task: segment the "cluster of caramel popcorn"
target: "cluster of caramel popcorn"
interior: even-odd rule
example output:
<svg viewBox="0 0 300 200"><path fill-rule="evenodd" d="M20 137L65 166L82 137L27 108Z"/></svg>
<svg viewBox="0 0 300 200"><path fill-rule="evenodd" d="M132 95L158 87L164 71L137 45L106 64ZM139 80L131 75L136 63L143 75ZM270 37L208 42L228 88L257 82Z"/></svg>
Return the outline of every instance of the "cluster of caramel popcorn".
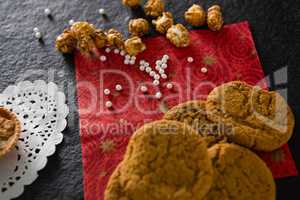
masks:
<svg viewBox="0 0 300 200"><path fill-rule="evenodd" d="M136 56L138 54L142 52L146 49L146 45L142 42L141 38L136 36L134 36L130 38L125 41L125 51L130 55Z"/></svg>
<svg viewBox="0 0 300 200"><path fill-rule="evenodd" d="M122 2L125 6L132 7L136 7L140 5L140 0L122 0Z"/></svg>
<svg viewBox="0 0 300 200"><path fill-rule="evenodd" d="M169 28L166 35L167 39L169 39L171 43L175 45L177 47L185 47L189 46L190 43L189 34L188 30L181 24L177 24L172 26Z"/></svg>
<svg viewBox="0 0 300 200"><path fill-rule="evenodd" d="M146 15L153 17L159 17L164 11L164 3L160 0L148 0L144 7L144 12L145 10Z"/></svg>
<svg viewBox="0 0 300 200"><path fill-rule="evenodd" d="M116 47L120 49L123 49L124 47L124 37L120 32L115 29L109 29L107 33L107 41L108 45Z"/></svg>
<svg viewBox="0 0 300 200"><path fill-rule="evenodd" d="M137 18L139 19L133 19L129 21L129 28L128 26L129 31L133 36L137 36L140 37L147 33L148 33L149 29L149 25L148 21L142 18Z"/></svg>
<svg viewBox="0 0 300 200"><path fill-rule="evenodd" d="M206 21L208 26L212 31L218 31L222 28L223 24L223 19L221 11L221 7L217 5L215 5L209 8L207 14L206 13L204 9L199 5L194 4L193 6L188 9L185 13L185 19L187 22L188 23L194 26L200 26L205 25Z"/></svg>
<svg viewBox="0 0 300 200"><path fill-rule="evenodd" d="M162 16L158 17L157 19L152 21L153 24L158 32L162 34L165 34L169 28L173 25L174 22L172 13L168 12L163 12Z"/></svg>

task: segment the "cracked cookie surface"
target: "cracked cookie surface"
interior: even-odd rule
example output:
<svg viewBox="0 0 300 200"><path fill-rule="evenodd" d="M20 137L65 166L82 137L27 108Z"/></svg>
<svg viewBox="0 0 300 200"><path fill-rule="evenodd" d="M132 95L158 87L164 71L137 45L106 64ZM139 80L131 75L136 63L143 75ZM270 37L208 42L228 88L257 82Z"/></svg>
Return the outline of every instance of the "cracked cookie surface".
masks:
<svg viewBox="0 0 300 200"><path fill-rule="evenodd" d="M206 143L202 137L194 130L186 124L174 121L164 120L147 124L137 130L131 139L128 146L123 160L114 172L110 179L105 192L105 200L180 200L184 199L195 200L201 200L209 190L212 184L213 174L212 166L206 148Z"/></svg>
<svg viewBox="0 0 300 200"><path fill-rule="evenodd" d="M284 144L288 142L293 132L294 124L294 117L290 108L282 96L277 93L264 90L256 86L251 86L243 82L237 81L233 81L217 87L209 94L207 98L206 109L208 114L208 118L214 121L229 124L232 126L232 133L226 136L233 142L252 149L264 151L272 151L280 147Z"/></svg>
<svg viewBox="0 0 300 200"><path fill-rule="evenodd" d="M207 117L205 105L205 101L193 100L195 101L189 101L178 105L172 108L167 112L165 114L163 118L167 120L173 120L185 123L189 125L197 131L202 136L203 136L209 147L219 142L226 142L226 138L224 132L226 131L230 131L229 127L225 127L223 124L214 122Z"/></svg>
<svg viewBox="0 0 300 200"><path fill-rule="evenodd" d="M214 170L214 182L209 193L205 196L204 200L275 200L276 192L274 179L273 178L271 172L266 165L256 154L245 148L234 144L217 144L207 150L212 161Z"/></svg>

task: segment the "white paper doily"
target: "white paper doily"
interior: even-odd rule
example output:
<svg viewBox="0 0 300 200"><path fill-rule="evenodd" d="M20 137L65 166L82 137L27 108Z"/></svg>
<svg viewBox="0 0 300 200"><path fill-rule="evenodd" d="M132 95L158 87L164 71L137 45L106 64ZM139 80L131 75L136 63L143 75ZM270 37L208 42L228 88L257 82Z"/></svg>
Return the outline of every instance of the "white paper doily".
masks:
<svg viewBox="0 0 300 200"><path fill-rule="evenodd" d="M0 105L10 109L17 114L18 118L21 122L22 126L22 130L20 138L15 149L4 157L0 159L0 200L7 200L20 196L23 192L24 186L32 183L38 176L38 171L44 168L47 162L47 157L55 153L56 145L62 142L63 136L61 132L65 129L67 123L65 119L69 112L69 110L65 102L65 94L59 91L57 85L51 82L47 84L46 82L39 80L32 82L27 81L21 82L15 86L8 86L0 96Z"/></svg>

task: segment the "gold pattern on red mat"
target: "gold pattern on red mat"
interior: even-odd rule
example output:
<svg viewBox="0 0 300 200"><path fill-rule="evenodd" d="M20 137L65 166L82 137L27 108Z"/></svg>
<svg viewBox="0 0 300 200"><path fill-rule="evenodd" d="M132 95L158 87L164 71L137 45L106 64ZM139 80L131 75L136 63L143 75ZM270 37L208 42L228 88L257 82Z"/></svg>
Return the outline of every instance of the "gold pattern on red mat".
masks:
<svg viewBox="0 0 300 200"><path fill-rule="evenodd" d="M204 57L202 61L203 64L207 66L210 66L215 64L216 62L216 58L212 55L208 55L204 56Z"/></svg>
<svg viewBox="0 0 300 200"><path fill-rule="evenodd" d="M105 171L101 171L100 174L100 178L102 178L106 176L107 174L107 172Z"/></svg>
<svg viewBox="0 0 300 200"><path fill-rule="evenodd" d="M102 142L100 147L103 153L108 153L114 150L115 149L115 145L113 141L111 140L106 140Z"/></svg>

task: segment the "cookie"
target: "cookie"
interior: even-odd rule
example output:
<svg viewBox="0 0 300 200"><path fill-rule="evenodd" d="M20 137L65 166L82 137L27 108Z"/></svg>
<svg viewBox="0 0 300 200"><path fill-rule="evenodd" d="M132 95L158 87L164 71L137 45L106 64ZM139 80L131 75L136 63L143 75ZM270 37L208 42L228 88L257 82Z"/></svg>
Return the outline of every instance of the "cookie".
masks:
<svg viewBox="0 0 300 200"><path fill-rule="evenodd" d="M145 125L136 131L129 143L123 160L111 176L105 192L105 200L180 200L184 199L195 200L201 200L207 193L212 185L213 173L211 162L208 155L206 143L200 135L194 130L186 124L174 121L162 120L161 121L153 122Z"/></svg>
<svg viewBox="0 0 300 200"><path fill-rule="evenodd" d="M256 154L245 148L234 144L217 144L207 150L211 158L214 169L214 182L208 194L204 198L204 200L253 200L275 200L276 192L275 183L270 171L266 165Z"/></svg>
<svg viewBox="0 0 300 200"><path fill-rule="evenodd" d="M21 132L21 125L15 114L3 107L0 107L0 158L12 150L15 146L19 138L19 136Z"/></svg>
<svg viewBox="0 0 300 200"><path fill-rule="evenodd" d="M189 101L178 105L172 108L167 112L165 114L163 118L167 120L173 120L185 123L197 130L200 135L203 136L209 147L219 142L226 142L226 138L224 132L226 131L230 131L230 129L222 124L214 122L207 117L205 105L205 101L200 101L194 100L196 101Z"/></svg>
<svg viewBox="0 0 300 200"><path fill-rule="evenodd" d="M208 118L213 121L228 124L232 127L232 133L227 135L227 136L230 141L255 150L266 151L272 151L280 147L288 141L292 135L295 121L292 111L283 97L278 94L279 93L264 90L256 86L251 86L243 82L237 81L233 81L215 88L207 97L206 109L208 114Z"/></svg>

